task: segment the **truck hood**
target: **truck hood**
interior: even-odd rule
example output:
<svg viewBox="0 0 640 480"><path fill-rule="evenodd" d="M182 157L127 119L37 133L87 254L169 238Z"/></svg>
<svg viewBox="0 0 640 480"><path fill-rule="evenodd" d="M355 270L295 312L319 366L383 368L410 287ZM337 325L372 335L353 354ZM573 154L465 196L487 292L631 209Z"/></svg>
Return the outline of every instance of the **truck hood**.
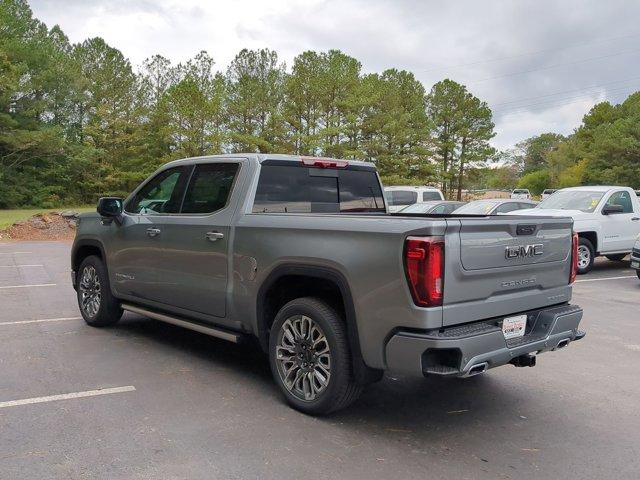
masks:
<svg viewBox="0 0 640 480"><path fill-rule="evenodd" d="M527 209L514 211L509 213L515 215L538 216L566 217L570 217L574 219L574 221L585 220L593 218L593 213L588 213L578 210L549 209L535 208L531 209Z"/></svg>

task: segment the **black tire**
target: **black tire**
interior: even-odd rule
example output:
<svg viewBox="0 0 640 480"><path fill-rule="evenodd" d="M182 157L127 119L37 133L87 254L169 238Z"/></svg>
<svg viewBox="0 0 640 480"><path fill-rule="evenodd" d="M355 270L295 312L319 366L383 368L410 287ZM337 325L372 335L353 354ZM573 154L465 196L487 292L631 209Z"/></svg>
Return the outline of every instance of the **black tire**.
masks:
<svg viewBox="0 0 640 480"><path fill-rule="evenodd" d="M639 279L640 279L640 270L636 270L636 273Z"/></svg>
<svg viewBox="0 0 640 480"><path fill-rule="evenodd" d="M270 332L269 347L269 358L274 380L284 395L288 403L294 408L304 413L312 415L324 415L344 408L356 400L364 388L355 381L352 368L352 361L345 323L338 313L324 301L311 297L304 297L290 301L282 307L276 316ZM282 377L284 365L284 361L277 359L277 349L287 327L283 328L286 321L303 316L306 317L319 327L326 340L330 356L330 372L326 386L314 399L304 399L292 389L286 386ZM296 362L299 355L294 355Z"/></svg>
<svg viewBox="0 0 640 480"><path fill-rule="evenodd" d="M593 267L594 262L595 258L595 250L592 243L586 238L580 236L578 247L579 251L585 247L588 251L588 262L582 266L580 264L580 252L579 255L579 263L577 273L580 275L588 273Z"/></svg>
<svg viewBox="0 0 640 480"><path fill-rule="evenodd" d="M606 258L611 261L619 261L623 260L626 256L628 254L615 254L611 255L606 255Z"/></svg>
<svg viewBox="0 0 640 480"><path fill-rule="evenodd" d="M77 273L77 298L80 311L83 318L88 325L95 327L104 327L116 324L120 319L123 313L120 303L112 294L106 269L101 259L96 256L88 256L82 261ZM87 301L83 306L83 299L85 295L90 296L98 292L98 297L97 308L95 302L89 307ZM94 275L97 281L92 283L87 280ZM85 275L87 275L87 279L85 282Z"/></svg>

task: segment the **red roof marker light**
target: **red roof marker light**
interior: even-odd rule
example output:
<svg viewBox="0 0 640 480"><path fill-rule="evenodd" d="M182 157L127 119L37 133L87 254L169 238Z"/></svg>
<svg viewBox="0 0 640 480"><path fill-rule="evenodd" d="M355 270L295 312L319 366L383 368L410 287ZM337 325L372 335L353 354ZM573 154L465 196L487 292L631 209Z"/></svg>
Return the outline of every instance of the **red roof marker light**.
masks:
<svg viewBox="0 0 640 480"><path fill-rule="evenodd" d="M342 160L338 160L326 158L318 157L301 157L302 162L305 166L323 168L346 168L348 165L348 161Z"/></svg>

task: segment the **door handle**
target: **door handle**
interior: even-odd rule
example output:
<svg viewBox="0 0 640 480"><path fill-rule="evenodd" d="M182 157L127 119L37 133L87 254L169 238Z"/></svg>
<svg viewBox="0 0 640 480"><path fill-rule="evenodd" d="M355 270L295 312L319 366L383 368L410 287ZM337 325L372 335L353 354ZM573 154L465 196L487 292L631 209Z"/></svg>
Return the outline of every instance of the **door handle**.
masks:
<svg viewBox="0 0 640 480"><path fill-rule="evenodd" d="M635 217L631 218L632 221L636 221L640 220L640 217Z"/></svg>
<svg viewBox="0 0 640 480"><path fill-rule="evenodd" d="M224 238L224 234L220 232L211 231L206 233L205 236L209 241L214 242L220 239Z"/></svg>
<svg viewBox="0 0 640 480"><path fill-rule="evenodd" d="M146 231L148 236L150 237L154 237L160 234L161 232L161 230L157 228L148 228Z"/></svg>

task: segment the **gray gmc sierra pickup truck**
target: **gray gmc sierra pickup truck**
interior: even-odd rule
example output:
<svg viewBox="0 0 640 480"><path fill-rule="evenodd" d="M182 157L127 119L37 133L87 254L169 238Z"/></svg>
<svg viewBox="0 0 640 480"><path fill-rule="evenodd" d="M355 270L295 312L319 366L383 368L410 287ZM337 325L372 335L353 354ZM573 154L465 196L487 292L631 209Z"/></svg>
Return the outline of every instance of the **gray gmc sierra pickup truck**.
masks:
<svg viewBox="0 0 640 480"><path fill-rule="evenodd" d="M235 154L178 160L164 165L124 200L110 197L100 199L96 213L81 215L72 252L72 279L82 315L89 325L100 327L116 324L125 310L234 342L255 336L268 356L275 381L292 407L311 414L323 414L345 407L356 399L365 385L381 378L383 370L409 375L474 376L499 365L534 366L537 354L559 349L585 336L578 328L583 310L569 303L577 266L577 237L572 232L572 219L550 217L387 214L381 183L373 165L365 162L264 154Z"/></svg>

